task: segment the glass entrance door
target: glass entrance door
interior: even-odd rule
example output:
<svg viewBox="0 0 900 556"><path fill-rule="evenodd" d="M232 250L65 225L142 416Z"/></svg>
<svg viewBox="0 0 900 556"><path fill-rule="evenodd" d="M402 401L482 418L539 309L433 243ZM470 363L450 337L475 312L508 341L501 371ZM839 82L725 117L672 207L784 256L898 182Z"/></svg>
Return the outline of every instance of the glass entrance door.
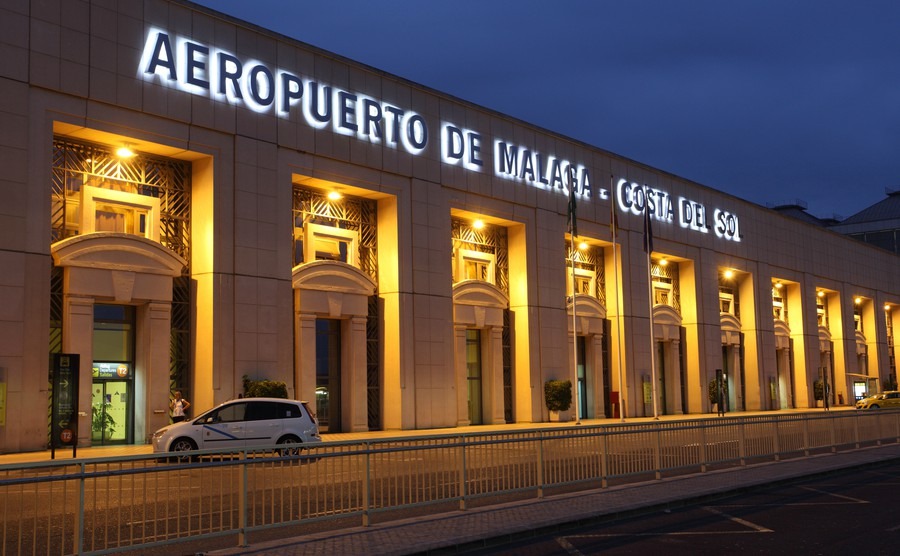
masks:
<svg viewBox="0 0 900 556"><path fill-rule="evenodd" d="M94 314L92 382L92 444L133 443L133 417L134 413L133 398L135 327L135 310L134 306L94 304Z"/></svg>
<svg viewBox="0 0 900 556"><path fill-rule="evenodd" d="M466 334L467 391L468 401L468 416L471 425L479 425L483 423L482 399L482 372L481 349L481 331L477 329L467 329Z"/></svg>
<svg viewBox="0 0 900 556"><path fill-rule="evenodd" d="M129 409L130 390L128 381L95 379L92 385L92 444L97 445L124 443L128 440Z"/></svg>

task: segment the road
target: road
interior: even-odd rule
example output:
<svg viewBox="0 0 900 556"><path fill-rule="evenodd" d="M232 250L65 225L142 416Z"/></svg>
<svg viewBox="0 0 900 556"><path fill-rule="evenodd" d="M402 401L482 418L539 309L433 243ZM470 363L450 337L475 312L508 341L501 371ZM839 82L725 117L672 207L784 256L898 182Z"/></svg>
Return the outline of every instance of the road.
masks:
<svg viewBox="0 0 900 556"><path fill-rule="evenodd" d="M717 502L686 506L625 520L600 523L530 538L495 548L475 551L468 554L484 556L513 554L525 556L570 556L656 554L671 556L693 556L699 554L776 554L783 553L831 555L896 553L900 540L900 514L897 510L900 497L900 460L886 466L846 471L828 477L798 481L721 499Z"/></svg>

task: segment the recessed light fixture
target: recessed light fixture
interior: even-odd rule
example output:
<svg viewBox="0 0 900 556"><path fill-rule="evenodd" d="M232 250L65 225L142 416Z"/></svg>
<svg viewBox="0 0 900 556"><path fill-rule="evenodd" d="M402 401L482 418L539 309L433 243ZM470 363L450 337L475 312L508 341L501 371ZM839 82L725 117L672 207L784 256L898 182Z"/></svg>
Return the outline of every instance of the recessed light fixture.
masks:
<svg viewBox="0 0 900 556"><path fill-rule="evenodd" d="M116 155L120 158L129 158L134 157L136 153L127 145L123 145L116 150Z"/></svg>
<svg viewBox="0 0 900 556"><path fill-rule="evenodd" d="M891 305L886 303L884 306L884 310L886 311L890 311L891 309Z"/></svg>
<svg viewBox="0 0 900 556"><path fill-rule="evenodd" d="M783 285L781 281L777 281L775 284L775 288L778 289L782 289L783 287Z"/></svg>
<svg viewBox="0 0 900 556"><path fill-rule="evenodd" d="M481 219L477 219L473 221L472 225L474 229L478 230L483 229L485 225L484 221L480 220Z"/></svg>
<svg viewBox="0 0 900 556"><path fill-rule="evenodd" d="M578 249L583 251L589 248L588 244L585 241L581 241L578 245Z"/></svg>
<svg viewBox="0 0 900 556"><path fill-rule="evenodd" d="M817 295L817 296L821 298L825 297L825 292L821 290L818 290Z"/></svg>
<svg viewBox="0 0 900 556"><path fill-rule="evenodd" d="M861 304L862 303L862 299L861 297L857 297L854 299L854 303L857 305Z"/></svg>
<svg viewBox="0 0 900 556"><path fill-rule="evenodd" d="M327 193L327 198L332 201L336 201L341 199L343 195L339 192L334 190Z"/></svg>
<svg viewBox="0 0 900 556"><path fill-rule="evenodd" d="M667 266L668 262L668 260L664 258L662 258L661 260L660 258L659 265L662 266Z"/></svg>
<svg viewBox="0 0 900 556"><path fill-rule="evenodd" d="M724 278L728 280L732 279L734 276L734 271L730 269L726 269L723 274L724 274Z"/></svg>

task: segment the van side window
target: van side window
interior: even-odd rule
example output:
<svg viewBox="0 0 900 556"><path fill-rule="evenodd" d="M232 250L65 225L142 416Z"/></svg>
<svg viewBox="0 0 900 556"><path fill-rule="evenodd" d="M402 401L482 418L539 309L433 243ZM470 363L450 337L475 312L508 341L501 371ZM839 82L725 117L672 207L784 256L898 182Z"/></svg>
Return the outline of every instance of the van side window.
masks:
<svg viewBox="0 0 900 556"><path fill-rule="evenodd" d="M279 418L299 418L303 416L298 406L294 404L284 403L278 403L278 414Z"/></svg>
<svg viewBox="0 0 900 556"><path fill-rule="evenodd" d="M247 412L245 420L249 421L264 420L269 420L278 418L277 411L277 407L279 404L272 402L250 402L248 405Z"/></svg>

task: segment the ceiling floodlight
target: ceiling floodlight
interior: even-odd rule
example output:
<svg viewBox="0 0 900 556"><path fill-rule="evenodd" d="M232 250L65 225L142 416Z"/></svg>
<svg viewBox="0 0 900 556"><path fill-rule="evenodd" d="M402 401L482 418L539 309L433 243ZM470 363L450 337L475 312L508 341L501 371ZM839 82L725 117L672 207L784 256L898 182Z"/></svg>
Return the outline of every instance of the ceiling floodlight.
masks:
<svg viewBox="0 0 900 556"><path fill-rule="evenodd" d="M662 266L667 266L668 264L668 260L664 258L662 258L661 260L660 258L659 265Z"/></svg>
<svg viewBox="0 0 900 556"><path fill-rule="evenodd" d="M116 155L120 158L130 158L135 156L137 154L127 145L123 145L116 150Z"/></svg>
<svg viewBox="0 0 900 556"><path fill-rule="evenodd" d="M581 241L578 246L578 249L582 251L586 250L589 246L588 245L585 241Z"/></svg>
<svg viewBox="0 0 900 556"><path fill-rule="evenodd" d="M891 305L886 303L884 306L884 310L886 311L890 311L891 309Z"/></svg>
<svg viewBox="0 0 900 556"><path fill-rule="evenodd" d="M862 303L862 299L861 297L857 297L854 299L854 303L857 305L859 305Z"/></svg>
<svg viewBox="0 0 900 556"><path fill-rule="evenodd" d="M783 285L781 281L780 280L775 283L775 288L778 289L782 289L783 287Z"/></svg>
<svg viewBox="0 0 900 556"><path fill-rule="evenodd" d="M341 199L342 198L342 194L340 192L336 191L332 191L328 192L327 197L330 201L337 201Z"/></svg>
<svg viewBox="0 0 900 556"><path fill-rule="evenodd" d="M474 229L479 230L483 229L485 225L484 221L480 220L481 219L477 219L473 221L472 225Z"/></svg>
<svg viewBox="0 0 900 556"><path fill-rule="evenodd" d="M825 292L821 290L818 290L817 292L817 296L821 298L825 297Z"/></svg>
<svg viewBox="0 0 900 556"><path fill-rule="evenodd" d="M730 269L726 269L723 274L725 279L730 280L734 277L734 271Z"/></svg>

